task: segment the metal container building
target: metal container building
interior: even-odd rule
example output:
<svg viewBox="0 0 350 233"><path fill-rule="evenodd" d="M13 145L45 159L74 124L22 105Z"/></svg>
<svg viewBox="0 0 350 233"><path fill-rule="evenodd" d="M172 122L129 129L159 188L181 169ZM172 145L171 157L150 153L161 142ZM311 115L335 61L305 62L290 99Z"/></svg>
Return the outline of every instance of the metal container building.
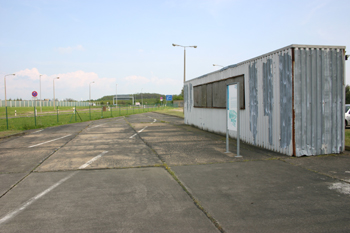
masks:
<svg viewBox="0 0 350 233"><path fill-rule="evenodd" d="M226 130L226 85L233 82L240 81L240 139L245 142L251 144L291 156L307 156L324 154L339 153L344 150L344 137L345 73L345 46L293 45L289 46L237 64L225 67L219 70L185 82L184 87L184 111L186 124L193 125L205 130L225 134ZM230 137L236 137L236 132L230 131Z"/></svg>

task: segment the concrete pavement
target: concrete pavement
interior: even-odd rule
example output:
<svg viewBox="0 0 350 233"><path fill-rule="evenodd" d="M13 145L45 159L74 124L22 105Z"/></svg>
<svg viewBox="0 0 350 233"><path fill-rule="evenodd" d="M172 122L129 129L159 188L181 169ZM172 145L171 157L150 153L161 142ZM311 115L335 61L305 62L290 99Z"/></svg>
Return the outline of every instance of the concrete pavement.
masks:
<svg viewBox="0 0 350 233"><path fill-rule="evenodd" d="M306 158L293 158L241 143L241 159L235 157L235 140L230 141L230 154L225 153L225 137L185 125L181 118L156 113L141 114L56 127L46 129L23 136L5 139L0 142L0 232L346 232L350 231L350 156L348 152L338 155L321 156Z"/></svg>

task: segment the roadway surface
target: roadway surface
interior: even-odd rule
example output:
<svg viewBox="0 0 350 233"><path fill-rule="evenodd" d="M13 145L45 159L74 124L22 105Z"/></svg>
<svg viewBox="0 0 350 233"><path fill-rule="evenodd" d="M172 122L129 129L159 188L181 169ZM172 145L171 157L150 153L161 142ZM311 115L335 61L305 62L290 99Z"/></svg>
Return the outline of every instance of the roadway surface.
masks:
<svg viewBox="0 0 350 233"><path fill-rule="evenodd" d="M350 156L348 152L338 155L321 156L306 158L293 158L247 145L241 144L242 159L235 158L235 140L231 141L230 153L225 153L225 138L184 124L181 118L154 113L145 113L126 117L119 117L36 130L23 136L9 138L0 140L0 232L189 232L350 232Z"/></svg>

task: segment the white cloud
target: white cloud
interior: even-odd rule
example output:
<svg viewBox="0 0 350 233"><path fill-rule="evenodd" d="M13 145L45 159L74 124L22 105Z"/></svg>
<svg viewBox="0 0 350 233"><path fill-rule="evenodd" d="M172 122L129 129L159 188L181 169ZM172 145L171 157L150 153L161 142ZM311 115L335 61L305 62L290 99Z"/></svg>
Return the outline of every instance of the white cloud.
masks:
<svg viewBox="0 0 350 233"><path fill-rule="evenodd" d="M169 78L160 78L152 74L151 77L148 77L133 75L122 78L114 78L100 77L96 72L87 72L80 70L72 72L54 74L50 75L43 74L41 78L41 94L40 89L39 75L42 74L36 67L15 72L17 75L7 79L7 99L21 98L26 100L30 100L32 91L37 91L41 95L42 99L52 99L53 95L53 81L55 84L55 96L60 100L70 98L77 100L86 100L89 98L90 88L91 86L91 99L97 99L107 95L112 95L116 93L116 86L118 83L118 94L128 94L144 92L153 93L162 93L173 94L171 90L175 88L180 92L182 85L182 79L176 80ZM3 83L0 82L0 89L3 89ZM54 79L59 76L59 79ZM0 97L2 100L3 96Z"/></svg>
<svg viewBox="0 0 350 233"><path fill-rule="evenodd" d="M89 87L90 83L94 82L91 86L93 99L99 98L110 93L114 93L116 80L115 78L100 78L95 72L85 72L80 70L78 71L48 75L44 75L41 77L42 99L51 99L53 94L53 82L55 83L56 97L60 99L72 98L76 100L87 100L89 95ZM36 67L31 69L28 69L17 71L15 76L11 79L7 79L7 98L14 98L31 99L31 95L32 91L36 91L40 94L40 86L39 77L40 73ZM59 76L59 79L54 79Z"/></svg>
<svg viewBox="0 0 350 233"><path fill-rule="evenodd" d="M85 49L82 45L78 45L74 47L61 47L55 48L55 50L62 54L68 54L73 52L74 51L85 51Z"/></svg>
<svg viewBox="0 0 350 233"><path fill-rule="evenodd" d="M22 77L28 77L32 80L36 80L39 79L39 74L40 76L39 70L38 72L37 68L33 68L31 69L27 69L19 71L15 73L17 75L15 76Z"/></svg>

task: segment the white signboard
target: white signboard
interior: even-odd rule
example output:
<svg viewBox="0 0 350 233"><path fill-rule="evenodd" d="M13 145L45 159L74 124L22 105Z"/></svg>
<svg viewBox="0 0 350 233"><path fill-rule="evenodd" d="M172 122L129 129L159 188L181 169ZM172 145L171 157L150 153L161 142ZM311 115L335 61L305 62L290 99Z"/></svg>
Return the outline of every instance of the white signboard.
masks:
<svg viewBox="0 0 350 233"><path fill-rule="evenodd" d="M226 124L227 122L226 135L226 153L230 153L229 150L229 131L236 131L237 141L237 153L235 157L237 158L241 158L240 151L240 121L239 117L240 111L240 104L239 95L240 97L239 88L239 81L238 83L234 83L229 85L227 85L227 98L226 102L227 118Z"/></svg>
<svg viewBox="0 0 350 233"><path fill-rule="evenodd" d="M234 84L232 85L228 85L227 88L227 119L228 129L233 131L237 131L237 116L238 112L237 105L238 99L238 94L237 90L238 84Z"/></svg>

